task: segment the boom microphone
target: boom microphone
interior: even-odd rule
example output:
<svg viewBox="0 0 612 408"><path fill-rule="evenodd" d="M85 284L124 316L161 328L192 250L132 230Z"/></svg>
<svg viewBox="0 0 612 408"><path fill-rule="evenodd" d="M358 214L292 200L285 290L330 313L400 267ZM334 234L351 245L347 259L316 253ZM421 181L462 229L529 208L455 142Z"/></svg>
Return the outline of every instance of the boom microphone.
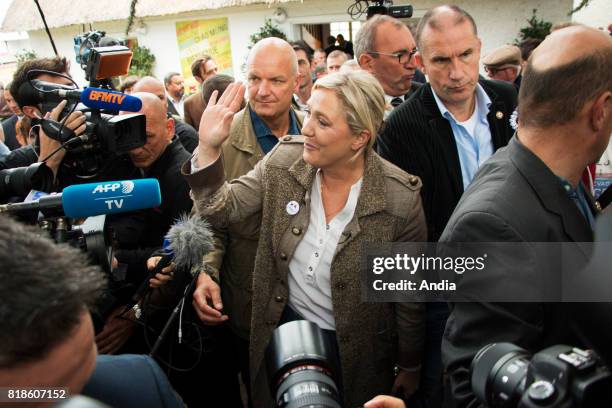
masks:
<svg viewBox="0 0 612 408"><path fill-rule="evenodd" d="M170 228L166 236L167 245L166 254L162 256L157 265L153 268L132 297L131 302L126 306L126 310L132 308L144 295L148 289L149 285L149 280L172 262L175 262L175 269L189 268L201 262L204 255L205 255L213 249L213 235L210 229L208 222L196 215L190 216L184 215Z"/></svg>
<svg viewBox="0 0 612 408"><path fill-rule="evenodd" d="M104 89L92 87L88 87L82 91L63 85L37 80L31 80L41 99L46 100L51 100L59 102L63 99L67 99L71 101L80 102L90 108L103 110L116 111L139 112L142 107L142 101L138 98L120 92ZM49 96L56 96L54 98Z"/></svg>
<svg viewBox="0 0 612 408"><path fill-rule="evenodd" d="M35 210L44 212L62 210L67 217L74 218L84 218L92 216L125 212L158 206L161 202L161 196L159 182L155 179L145 179L103 182L73 185L67 187L59 194L45 196L35 201L0 205L0 212L17 212Z"/></svg>

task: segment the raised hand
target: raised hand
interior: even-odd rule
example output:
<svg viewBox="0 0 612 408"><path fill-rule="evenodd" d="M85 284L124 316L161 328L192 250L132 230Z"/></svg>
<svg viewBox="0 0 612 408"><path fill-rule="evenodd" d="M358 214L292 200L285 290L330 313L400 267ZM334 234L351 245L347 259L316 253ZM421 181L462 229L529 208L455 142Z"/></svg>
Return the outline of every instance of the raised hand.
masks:
<svg viewBox="0 0 612 408"><path fill-rule="evenodd" d="M199 167L205 167L214 161L219 157L222 144L229 136L231 123L235 113L239 111L244 98L245 88L244 83L236 82L229 85L217 101L218 91L214 91L202 116L199 129L198 164Z"/></svg>

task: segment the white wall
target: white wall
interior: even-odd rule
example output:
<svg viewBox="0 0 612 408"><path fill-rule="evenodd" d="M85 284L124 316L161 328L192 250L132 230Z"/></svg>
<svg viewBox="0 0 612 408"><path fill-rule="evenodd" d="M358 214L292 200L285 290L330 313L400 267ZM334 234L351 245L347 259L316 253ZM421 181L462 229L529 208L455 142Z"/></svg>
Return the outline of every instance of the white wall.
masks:
<svg viewBox="0 0 612 408"><path fill-rule="evenodd" d="M156 57L155 75L160 78L169 71L180 71L180 65L175 25L176 21L228 17L234 74L238 78L243 79L242 67L246 59L250 42L250 35L262 26L266 17L271 17L278 6L287 9L288 18L280 27L292 39L299 34L294 25L308 23L325 23L351 20L346 11L352 0L304 0L304 2L291 2L273 6L259 5L229 8L212 11L195 12L172 16L167 16L145 19L147 29L146 33L137 35L140 44L149 47ZM513 1L463 0L456 3L471 13L476 21L483 44L482 56L494 48L513 41L518 35L519 29L525 26L534 8L538 9L537 16L554 23L570 20L567 14L571 8L574 0L523 0ZM79 83L84 84L83 74L75 61L73 47L73 38L80 30L79 26L51 30L61 55L69 56L73 62L72 73ZM30 48L34 49L40 57L52 55L52 50L45 32L41 30L30 33ZM95 29L107 31L109 35L123 33L125 21L96 24ZM414 17L419 19L427 9L442 3L432 0L412 1L415 10ZM610 3L610 0L592 0L596 2ZM396 4L407 4L407 1L396 1Z"/></svg>
<svg viewBox="0 0 612 408"><path fill-rule="evenodd" d="M591 0L588 6L577 12L572 17L572 21L578 22L584 24L598 28L602 28L606 29L608 25L612 23L612 0ZM580 3L580 0L574 0L574 8Z"/></svg>

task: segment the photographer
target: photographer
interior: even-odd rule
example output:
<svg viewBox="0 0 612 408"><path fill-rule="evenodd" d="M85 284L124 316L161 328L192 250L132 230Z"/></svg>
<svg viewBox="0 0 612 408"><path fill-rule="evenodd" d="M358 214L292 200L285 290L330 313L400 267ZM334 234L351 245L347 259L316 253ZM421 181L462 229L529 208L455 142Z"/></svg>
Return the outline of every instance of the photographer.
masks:
<svg viewBox="0 0 612 408"><path fill-rule="evenodd" d="M584 169L599 159L609 142L612 129L612 39L597 30L578 25L555 31L535 49L526 66L519 96L519 117L517 133L505 149L497 153L483 165L459 203L445 229L440 242L518 243L526 250L522 253L514 253L507 259L488 259L496 267L479 277L467 274L460 280L459 289L486 288L487 293L506 292L516 287L521 292L535 293L540 280L545 281L545 289L563 288L564 271L556 258L537 256L535 242L569 242L564 248L581 248L580 243L593 241L593 221L598 212L592 199L580 181ZM533 353L551 345L563 343L579 347L586 345L568 316L569 307L562 303L498 303L473 301L453 303L442 343L443 362L450 378L450 391L455 406L479 406L483 401L476 401L470 380L470 365L477 351L489 343L510 342ZM577 249L573 262L585 264L588 259L586 254ZM527 284L516 284L523 275L528 279ZM575 274L582 268L575 267L570 273Z"/></svg>
<svg viewBox="0 0 612 408"><path fill-rule="evenodd" d="M27 61L15 72L10 91L24 115L30 118L35 127L41 118L49 118L58 121L61 110L66 106L66 102L62 102L50 111L46 111L38 102L27 99L20 92L20 88L28 82L28 73L33 70L43 70L57 73L63 75L67 75L68 68L66 58L43 58ZM65 154L65 150L61 149L51 156L54 151L59 148L60 143L50 138L38 127L38 137L33 147L26 146L15 150L10 155L0 162L0 169L27 166L35 162L46 161L47 166L52 169L57 181L60 165ZM85 132L85 117L82 112L74 112L66 119L65 126L74 131L77 136ZM30 78L58 84L71 86L72 82L62 76L43 73Z"/></svg>
<svg viewBox="0 0 612 408"><path fill-rule="evenodd" d="M54 171L56 191L60 191L64 187L86 181L92 181L92 178L84 179L79 178L71 164L65 162L66 150L60 147L61 143L47 136L40 126L40 119L49 118L57 121L62 120L65 127L73 131L77 136L85 133L85 115L79 111L72 112L67 118L59 117L67 102L62 102L54 106L50 104L31 99L24 90L28 87L28 82L35 79L56 84L73 86L73 82L67 77L68 66L65 58L55 58L40 58L27 61L15 72L10 91L25 116L31 119L33 129L36 129L37 136L32 146L26 146L15 150L0 162L0 170L4 169L28 166L33 163L43 161ZM126 156L107 157L108 162L104 163L104 171L97 175L98 180L138 178L137 172ZM41 73L28 76L32 70L48 71L48 73Z"/></svg>

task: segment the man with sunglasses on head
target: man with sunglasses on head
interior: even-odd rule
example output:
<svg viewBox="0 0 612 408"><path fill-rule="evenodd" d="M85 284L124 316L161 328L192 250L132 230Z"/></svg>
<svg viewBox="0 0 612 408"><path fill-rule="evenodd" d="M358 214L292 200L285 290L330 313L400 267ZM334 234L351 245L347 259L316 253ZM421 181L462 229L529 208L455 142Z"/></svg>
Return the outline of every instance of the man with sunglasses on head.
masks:
<svg viewBox="0 0 612 408"><path fill-rule="evenodd" d="M414 56L416 52L416 43L408 27L399 20L385 15L376 15L368 20L360 29L357 34L354 47L355 57L361 68L373 74L379 81L383 88L387 105L387 111L385 117L396 107L400 105L406 98L422 85L413 81L417 67Z"/></svg>
<svg viewBox="0 0 612 408"><path fill-rule="evenodd" d="M453 4L433 8L424 15L417 28L417 52L412 63L419 66L428 77L429 82L418 89L409 99L390 114L384 130L377 141L379 155L411 174L419 176L423 183L421 193L428 229L428 241L438 241L454 209L480 166L498 149L506 145L514 133L509 120L516 106L517 92L512 84L500 81L479 80L479 67L481 44L473 18L465 11ZM440 345L448 311L447 305L442 303L428 303L425 358L421 372L421 404L412 406L440 407L442 391L441 381L442 371Z"/></svg>

